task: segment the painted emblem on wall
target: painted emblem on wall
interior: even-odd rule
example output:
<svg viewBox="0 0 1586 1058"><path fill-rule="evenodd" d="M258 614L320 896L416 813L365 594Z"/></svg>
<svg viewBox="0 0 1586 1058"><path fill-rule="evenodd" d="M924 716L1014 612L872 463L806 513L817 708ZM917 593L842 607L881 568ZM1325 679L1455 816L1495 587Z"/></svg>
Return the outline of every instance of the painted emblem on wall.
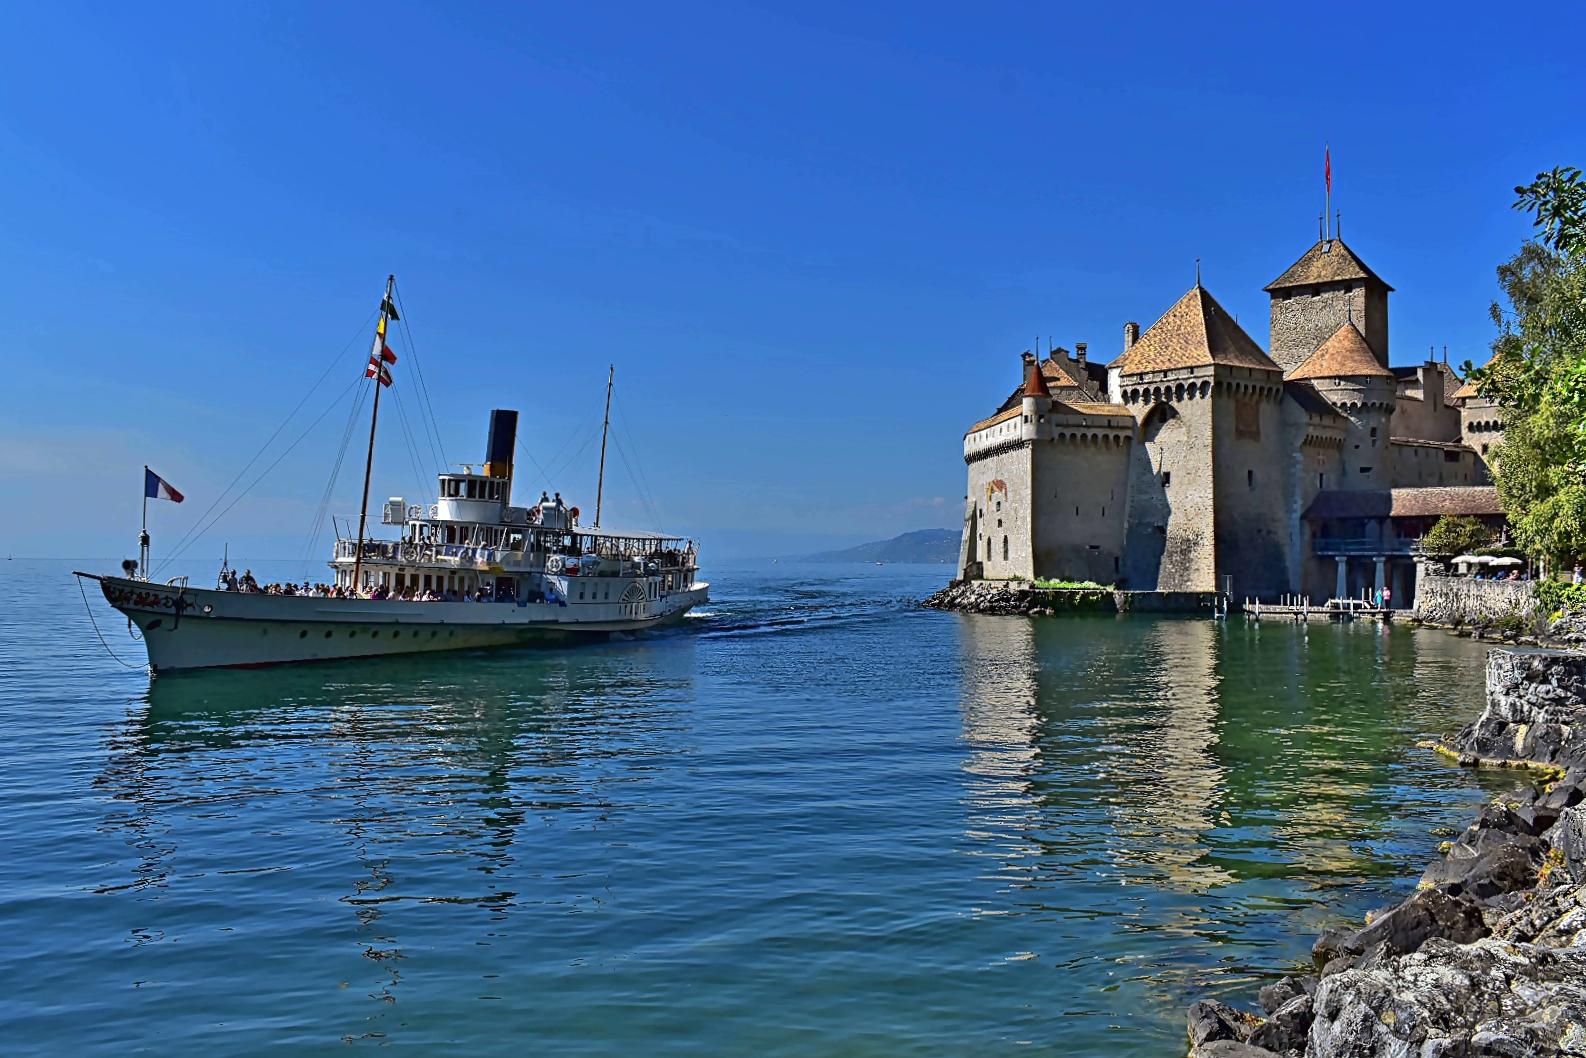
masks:
<svg viewBox="0 0 1586 1058"><path fill-rule="evenodd" d="M1008 495L1008 485L1003 479L995 479L987 484L987 504L991 502L993 494L1000 491L1005 499Z"/></svg>

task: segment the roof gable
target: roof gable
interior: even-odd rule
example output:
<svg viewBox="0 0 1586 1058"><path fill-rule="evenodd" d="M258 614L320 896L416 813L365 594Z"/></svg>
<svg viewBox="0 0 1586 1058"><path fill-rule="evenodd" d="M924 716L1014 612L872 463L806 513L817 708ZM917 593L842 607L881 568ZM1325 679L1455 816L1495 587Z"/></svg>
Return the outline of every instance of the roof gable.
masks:
<svg viewBox="0 0 1586 1058"><path fill-rule="evenodd" d="M1381 285L1390 291L1394 290L1359 259L1341 240L1336 239L1319 241L1277 279L1263 289L1269 293L1289 288L1352 280L1368 280Z"/></svg>
<svg viewBox="0 0 1586 1058"><path fill-rule="evenodd" d="M1176 302L1128 351L1120 356L1114 365L1124 374L1218 364L1276 371L1281 370L1202 286L1198 284Z"/></svg>
<svg viewBox="0 0 1586 1058"><path fill-rule="evenodd" d="M1357 327L1351 321L1343 324L1317 349L1285 377L1289 380L1295 381L1333 377L1372 377L1395 378L1395 372L1382 365Z"/></svg>

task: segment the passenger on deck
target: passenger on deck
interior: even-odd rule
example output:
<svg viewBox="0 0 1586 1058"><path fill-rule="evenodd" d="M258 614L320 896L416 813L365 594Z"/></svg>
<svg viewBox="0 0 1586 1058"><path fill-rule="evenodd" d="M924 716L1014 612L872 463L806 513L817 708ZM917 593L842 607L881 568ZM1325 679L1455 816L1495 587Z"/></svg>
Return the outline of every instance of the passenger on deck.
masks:
<svg viewBox="0 0 1586 1058"><path fill-rule="evenodd" d="M249 570L245 570L239 583L239 590L243 592L252 593L260 593L260 588L257 582Z"/></svg>

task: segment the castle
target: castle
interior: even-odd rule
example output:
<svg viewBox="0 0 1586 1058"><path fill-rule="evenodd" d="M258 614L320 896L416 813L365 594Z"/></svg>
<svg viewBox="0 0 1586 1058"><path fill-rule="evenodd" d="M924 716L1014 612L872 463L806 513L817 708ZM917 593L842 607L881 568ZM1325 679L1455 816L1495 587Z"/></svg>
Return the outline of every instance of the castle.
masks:
<svg viewBox="0 0 1586 1058"><path fill-rule="evenodd" d="M1236 598L1302 594L1319 601L1389 587L1397 607L1413 603L1415 540L1443 514L1473 515L1498 524L1502 517L1485 458L1501 436L1502 414L1441 362L1394 368L1389 366L1389 287L1339 238L1326 234L1270 285L1269 351L1264 351L1198 281L1146 332L1127 322L1121 354L1106 365L1089 360L1085 343L1041 359L1026 351L1021 384L994 415L973 425L963 440L969 481L959 579L1088 580L1132 590L1229 591Z"/></svg>

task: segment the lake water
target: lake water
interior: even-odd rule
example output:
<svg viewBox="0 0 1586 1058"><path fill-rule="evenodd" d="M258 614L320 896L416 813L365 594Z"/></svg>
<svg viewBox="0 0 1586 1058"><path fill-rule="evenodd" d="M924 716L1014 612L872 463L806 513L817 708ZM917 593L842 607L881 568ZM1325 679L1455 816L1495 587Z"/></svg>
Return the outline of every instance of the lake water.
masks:
<svg viewBox="0 0 1586 1058"><path fill-rule="evenodd" d="M149 677L112 662L94 636L66 563L0 561L0 809L6 854L0 862L0 1049L6 1054L337 1054L380 1045L418 1054L699 1055L1182 1055L1185 1005L1209 993L1249 1003L1257 986L1307 961L1315 932L1407 894L1438 842L1516 776L1462 772L1413 743L1466 723L1481 707L1484 649L1439 632L1374 627L1133 618L988 618L924 611L914 604L950 575L946 568L756 565L713 571L715 601L678 632L613 645ZM142 661L122 620L96 600L98 623L117 654Z"/></svg>

